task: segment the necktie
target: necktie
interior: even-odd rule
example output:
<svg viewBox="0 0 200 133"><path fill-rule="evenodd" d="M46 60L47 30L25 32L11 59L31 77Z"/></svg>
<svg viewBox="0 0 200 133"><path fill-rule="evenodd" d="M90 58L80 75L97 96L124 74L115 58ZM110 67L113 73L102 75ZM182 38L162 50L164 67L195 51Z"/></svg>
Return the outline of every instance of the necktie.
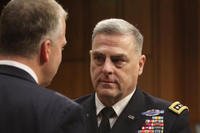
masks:
<svg viewBox="0 0 200 133"><path fill-rule="evenodd" d="M116 114L113 108L111 107L104 107L106 108L102 109L101 114L102 117L100 125L98 129L99 133L110 133L111 127L110 128L109 118L111 118L115 116Z"/></svg>

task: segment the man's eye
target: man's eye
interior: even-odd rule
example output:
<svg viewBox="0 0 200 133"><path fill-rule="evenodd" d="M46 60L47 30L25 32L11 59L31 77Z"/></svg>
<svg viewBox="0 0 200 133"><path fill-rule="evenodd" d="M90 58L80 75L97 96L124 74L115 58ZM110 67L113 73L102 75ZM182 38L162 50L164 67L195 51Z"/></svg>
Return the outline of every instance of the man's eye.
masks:
<svg viewBox="0 0 200 133"><path fill-rule="evenodd" d="M102 65L105 61L105 56L101 55L94 55L94 59L93 57L94 62L98 65Z"/></svg>
<svg viewBox="0 0 200 133"><path fill-rule="evenodd" d="M113 64L117 67L119 68L123 67L126 62L126 60L122 58L117 58L113 57L112 60Z"/></svg>

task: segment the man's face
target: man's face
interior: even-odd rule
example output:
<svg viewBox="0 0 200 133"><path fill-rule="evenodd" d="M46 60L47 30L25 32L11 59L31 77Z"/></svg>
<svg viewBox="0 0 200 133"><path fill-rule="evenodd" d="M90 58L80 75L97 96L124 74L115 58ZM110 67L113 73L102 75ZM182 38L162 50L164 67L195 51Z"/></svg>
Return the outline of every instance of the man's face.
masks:
<svg viewBox="0 0 200 133"><path fill-rule="evenodd" d="M135 88L137 84L137 81L138 77L142 72L143 66L145 62L145 56L140 54L141 53L136 52L135 47L135 41L133 36L127 35L121 35L115 34L111 35L105 34L97 34L93 41L92 45L91 56L90 70L92 82L98 97L104 105L105 104L109 104L111 105L115 103L125 97L132 92Z"/></svg>

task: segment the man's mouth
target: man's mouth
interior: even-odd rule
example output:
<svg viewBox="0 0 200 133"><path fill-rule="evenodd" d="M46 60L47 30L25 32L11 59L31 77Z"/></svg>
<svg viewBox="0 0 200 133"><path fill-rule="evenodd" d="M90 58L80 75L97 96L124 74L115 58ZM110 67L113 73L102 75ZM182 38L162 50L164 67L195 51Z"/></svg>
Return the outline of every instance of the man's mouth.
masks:
<svg viewBox="0 0 200 133"><path fill-rule="evenodd" d="M105 80L101 80L100 82L105 83L114 83L114 81Z"/></svg>
<svg viewBox="0 0 200 133"><path fill-rule="evenodd" d="M116 85L116 82L112 80L101 80L99 81L99 85L100 85L104 88L109 88L114 86L112 85Z"/></svg>

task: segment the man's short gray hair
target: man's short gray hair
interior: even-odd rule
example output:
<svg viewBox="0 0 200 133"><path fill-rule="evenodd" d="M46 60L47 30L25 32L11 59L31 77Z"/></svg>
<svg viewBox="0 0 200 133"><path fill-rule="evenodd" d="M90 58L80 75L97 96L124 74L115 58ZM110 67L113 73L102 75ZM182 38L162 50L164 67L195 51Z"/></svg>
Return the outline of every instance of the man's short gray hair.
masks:
<svg viewBox="0 0 200 133"><path fill-rule="evenodd" d="M137 46L136 47L139 52L143 51L142 50L143 42L143 37L139 30L134 26L128 22L122 19L110 18L112 19L107 19L103 20L96 24L96 25L93 31L92 37L92 41L93 41L96 35L99 34L114 34L129 35L133 35L134 39L135 37L136 44Z"/></svg>

